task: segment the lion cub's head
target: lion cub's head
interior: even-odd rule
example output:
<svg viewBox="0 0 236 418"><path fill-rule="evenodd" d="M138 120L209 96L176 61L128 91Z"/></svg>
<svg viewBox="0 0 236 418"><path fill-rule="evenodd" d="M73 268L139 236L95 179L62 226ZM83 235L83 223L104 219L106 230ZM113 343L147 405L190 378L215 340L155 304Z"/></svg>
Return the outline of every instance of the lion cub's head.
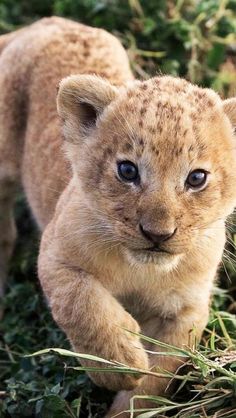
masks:
<svg viewBox="0 0 236 418"><path fill-rule="evenodd" d="M58 98L58 111L63 120L67 152L72 163L74 173L83 191L83 197L92 215L93 226L108 246L122 248L132 262L164 264L168 266L175 266L181 256L193 249L197 250L211 234L212 229L222 226L225 219L233 210L236 202L236 139L234 132L236 121L236 99L222 101L217 94L210 90L197 87L181 79L169 77L157 77L144 82L134 81L129 86L118 89L106 81L95 76L83 75L69 77L61 81Z"/></svg>

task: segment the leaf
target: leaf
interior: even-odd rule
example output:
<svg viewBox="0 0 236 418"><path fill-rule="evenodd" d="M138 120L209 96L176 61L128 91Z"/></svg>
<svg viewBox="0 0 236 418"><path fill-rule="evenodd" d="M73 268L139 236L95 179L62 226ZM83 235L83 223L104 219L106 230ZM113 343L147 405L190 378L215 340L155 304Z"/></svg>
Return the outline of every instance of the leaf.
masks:
<svg viewBox="0 0 236 418"><path fill-rule="evenodd" d="M212 69L218 69L219 65L223 62L225 54L225 45L216 43L213 46L209 51L207 55L207 65Z"/></svg>
<svg viewBox="0 0 236 418"><path fill-rule="evenodd" d="M54 386L51 390L51 391L53 394L57 394L58 395L60 393L61 387L59 383L58 384Z"/></svg>
<svg viewBox="0 0 236 418"><path fill-rule="evenodd" d="M43 349L31 354L25 355L25 357L32 357L47 354L49 354L53 352L60 355L64 356L77 358L80 359L84 359L93 361L97 361L103 363L113 365L115 365L115 363L111 361L106 360L94 355L85 354L81 353L73 352L69 350L58 348L50 348L46 349Z"/></svg>
<svg viewBox="0 0 236 418"><path fill-rule="evenodd" d="M44 402L44 406L51 411L55 412L56 411L62 411L64 410L66 406L66 402L58 396L56 395L50 394L52 395L47 395L43 397Z"/></svg>
<svg viewBox="0 0 236 418"><path fill-rule="evenodd" d="M36 414L39 414L40 413L42 409L44 404L44 400L42 399L38 400L36 403L35 410Z"/></svg>

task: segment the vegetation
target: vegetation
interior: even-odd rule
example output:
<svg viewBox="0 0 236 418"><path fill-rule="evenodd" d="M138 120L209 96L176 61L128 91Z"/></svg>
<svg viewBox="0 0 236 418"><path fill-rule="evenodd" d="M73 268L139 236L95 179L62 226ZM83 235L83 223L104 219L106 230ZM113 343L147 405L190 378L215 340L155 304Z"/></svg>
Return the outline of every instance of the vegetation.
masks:
<svg viewBox="0 0 236 418"><path fill-rule="evenodd" d="M135 75L142 78L158 73L178 74L203 85L213 87L223 95L235 95L236 77L235 65L236 57L236 0L181 0L175 1L97 0L0 0L0 32L5 33L44 16L55 14L70 17L91 25L105 28L118 35L128 50ZM0 324L0 418L21 418L25 417L48 418L102 417L112 398L112 394L93 385L71 353L50 350L36 357L24 357L34 352L52 347L69 350L69 344L64 335L53 322L36 278L36 260L39 237L21 196L15 209L19 232L19 238L11 265L6 299L4 303L5 315ZM157 412L162 416L188 418L211 417L236 417L236 301L236 283L234 241L234 226L233 218L228 223L229 229L228 242L220 275L220 289L215 291L209 322L198 350L188 352L188 363L178 378L180 383L177 392L169 399L156 397L157 406L155 411L140 412L142 418L152 417ZM111 365L118 372L125 372L125 367ZM181 356L184 350L177 350L177 354Z"/></svg>
<svg viewBox="0 0 236 418"><path fill-rule="evenodd" d="M34 0L0 0L0 29L3 33L43 16L54 14L69 17L90 25L102 27L119 36L128 50L134 70L137 76L148 77L159 72L164 73L179 74L191 80L214 88L223 93L229 91L229 86L236 82L236 77L232 67L232 62L235 62L236 26L236 0L151 0L147 1L143 0L46 0L39 1ZM221 66L226 61L227 65Z"/></svg>

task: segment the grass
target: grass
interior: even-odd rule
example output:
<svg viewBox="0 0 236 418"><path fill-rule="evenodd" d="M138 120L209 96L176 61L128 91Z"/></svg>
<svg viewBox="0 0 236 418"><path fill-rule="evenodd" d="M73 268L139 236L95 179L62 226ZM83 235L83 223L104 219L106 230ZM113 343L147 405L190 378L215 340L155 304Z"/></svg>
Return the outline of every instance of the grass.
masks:
<svg viewBox="0 0 236 418"><path fill-rule="evenodd" d="M0 325L0 418L16 418L31 417L42 418L89 417L99 418L103 416L112 400L113 394L94 385L87 376L84 368L78 365L79 354L72 353L65 336L53 321L44 299L36 277L36 257L39 238L34 223L30 219L29 212L21 197L17 203L16 215L19 232L19 237L15 253L11 265L7 293L4 303L5 315ZM216 287L208 325L203 336L201 345L195 350L166 347L181 356L186 355L188 359L183 370L175 376L178 382L177 389L171 398L159 397L151 397L157 405L153 410L139 410L139 418L148 418L156 415L182 418L213 417L211 418L236 417L236 336L235 267L229 259L229 250L231 259L235 258L231 235L224 265L220 275L223 289ZM105 364L116 373L144 372L118 364ZM135 398L130 404L131 416L135 410ZM156 370L157 374L167 375L164 370ZM38 351L37 356L27 356ZM100 369L104 370L104 365L101 361ZM153 341L153 343L160 345L162 343ZM148 339L144 335L140 338Z"/></svg>

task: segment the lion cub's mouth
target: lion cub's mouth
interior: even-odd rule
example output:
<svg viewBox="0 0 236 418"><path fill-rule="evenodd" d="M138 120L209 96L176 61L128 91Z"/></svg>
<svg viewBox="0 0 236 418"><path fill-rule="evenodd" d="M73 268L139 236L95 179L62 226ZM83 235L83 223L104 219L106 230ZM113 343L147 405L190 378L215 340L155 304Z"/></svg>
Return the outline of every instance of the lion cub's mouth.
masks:
<svg viewBox="0 0 236 418"><path fill-rule="evenodd" d="M149 252L160 253L172 254L171 252L165 249L161 248L158 246L152 246L154 247L144 248L139 249L136 251L147 252L145 251Z"/></svg>
<svg viewBox="0 0 236 418"><path fill-rule="evenodd" d="M175 254L165 249L156 246L152 246L154 247L135 249L130 249L126 252L128 259L131 263L150 264L148 263L154 264L165 269L169 270L176 266L181 256L180 254Z"/></svg>

